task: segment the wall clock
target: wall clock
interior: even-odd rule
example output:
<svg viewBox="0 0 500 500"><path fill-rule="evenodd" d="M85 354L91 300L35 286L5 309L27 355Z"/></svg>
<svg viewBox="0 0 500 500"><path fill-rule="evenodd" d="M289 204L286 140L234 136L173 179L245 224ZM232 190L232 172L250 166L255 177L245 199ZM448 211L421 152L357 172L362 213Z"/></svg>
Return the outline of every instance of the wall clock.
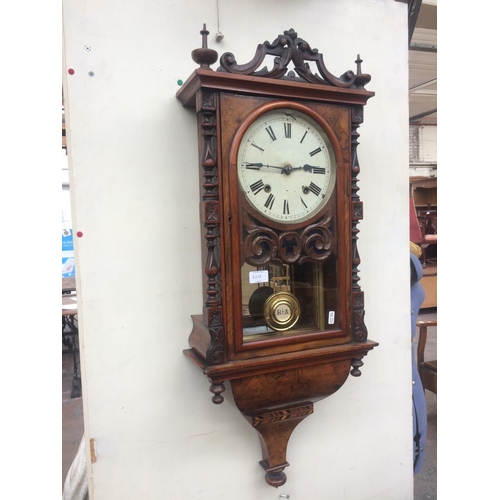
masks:
<svg viewBox="0 0 500 500"><path fill-rule="evenodd" d="M239 66L231 53L222 54L217 71L210 68L219 55L207 46L207 29L202 27L202 47L191 52L193 60L200 65L176 93L183 106L195 109L198 117L198 147L200 162L200 194L204 296L203 313L193 316L193 327L185 353L211 382L212 402L222 404L227 385L239 410L259 434L263 456L261 462L267 483L277 487L285 484L286 447L294 428L313 411L314 403L337 392L349 375L359 376L363 357L378 344L368 339L364 318L364 294L359 285L358 223L363 217L363 206L358 195L357 129L363 120L363 106L374 93L364 89L371 76L362 73L359 55L356 73L348 71L337 78L325 68L322 55L290 29L271 42L260 43L251 62ZM267 56L273 56L273 68L261 67Z"/></svg>
<svg viewBox="0 0 500 500"><path fill-rule="evenodd" d="M328 204L335 183L336 163L331 143L323 129L314 118L303 112L310 110L295 103L278 101L258 109L256 115L248 118L249 125L238 148L237 165L240 187L251 206L263 217L275 222L290 223L302 222L312 218L318 211Z"/></svg>

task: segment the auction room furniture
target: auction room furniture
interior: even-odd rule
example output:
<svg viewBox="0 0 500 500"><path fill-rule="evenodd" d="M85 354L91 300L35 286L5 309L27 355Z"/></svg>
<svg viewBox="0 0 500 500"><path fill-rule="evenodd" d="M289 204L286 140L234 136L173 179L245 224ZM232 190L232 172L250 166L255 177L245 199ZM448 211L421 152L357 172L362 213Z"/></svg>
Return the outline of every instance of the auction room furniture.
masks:
<svg viewBox="0 0 500 500"><path fill-rule="evenodd" d="M76 295L62 295L62 344L71 352L73 359L73 376L71 398L81 397L81 379L79 373L79 346L78 331L77 308Z"/></svg>
<svg viewBox="0 0 500 500"><path fill-rule="evenodd" d="M417 210L417 216L422 236L422 242L420 245L422 249L422 264L425 269L427 261L437 261L437 257L428 259L427 252L429 245L437 245L437 210L434 210L430 207L422 210Z"/></svg>
<svg viewBox="0 0 500 500"><path fill-rule="evenodd" d="M417 321L417 328L419 331L419 335L417 349L417 362L419 374L424 388L436 394L437 394L437 360L425 360L425 348L427 340L428 328L437 326L437 320L430 320L428 321Z"/></svg>
<svg viewBox="0 0 500 500"><path fill-rule="evenodd" d="M429 208L419 209L416 208L414 198L410 195L409 204L410 228L410 241L420 246L422 250L422 258L421 256L422 267L425 268L428 259L426 252L430 244L431 245L437 245L437 210ZM437 261L437 258L431 260Z"/></svg>

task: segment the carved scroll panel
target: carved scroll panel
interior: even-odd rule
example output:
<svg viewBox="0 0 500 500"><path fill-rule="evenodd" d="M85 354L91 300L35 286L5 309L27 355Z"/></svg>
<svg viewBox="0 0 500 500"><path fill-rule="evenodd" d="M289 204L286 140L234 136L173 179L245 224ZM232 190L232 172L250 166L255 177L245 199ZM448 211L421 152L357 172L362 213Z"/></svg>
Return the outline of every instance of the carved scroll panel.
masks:
<svg viewBox="0 0 500 500"><path fill-rule="evenodd" d="M306 262L323 262L331 256L334 250L333 221L333 210L329 209L319 220L302 228L294 230L279 230L266 226L260 225L245 209L242 214L244 231L243 252L245 261L254 266L260 266L268 264L302 264Z"/></svg>

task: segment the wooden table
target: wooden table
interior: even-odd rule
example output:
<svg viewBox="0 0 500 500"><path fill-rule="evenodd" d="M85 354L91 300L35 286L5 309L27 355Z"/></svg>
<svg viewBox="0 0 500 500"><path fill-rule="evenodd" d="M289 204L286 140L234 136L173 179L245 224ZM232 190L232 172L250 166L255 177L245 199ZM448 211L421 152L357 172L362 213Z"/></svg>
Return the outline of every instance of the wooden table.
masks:
<svg viewBox="0 0 500 500"><path fill-rule="evenodd" d="M81 379L79 373L79 348L78 331L77 308L76 295L62 295L62 344L69 349L73 356L73 381L72 385L71 398L81 397Z"/></svg>
<svg viewBox="0 0 500 500"><path fill-rule="evenodd" d="M64 294L68 294L72 292L76 291L76 285L75 278L73 277L65 277L67 278L62 278L62 293Z"/></svg>
<svg viewBox="0 0 500 500"><path fill-rule="evenodd" d="M423 303L421 309L437 307L437 264L433 262L429 262L423 270L423 276L420 282L424 289L425 294L425 298Z"/></svg>

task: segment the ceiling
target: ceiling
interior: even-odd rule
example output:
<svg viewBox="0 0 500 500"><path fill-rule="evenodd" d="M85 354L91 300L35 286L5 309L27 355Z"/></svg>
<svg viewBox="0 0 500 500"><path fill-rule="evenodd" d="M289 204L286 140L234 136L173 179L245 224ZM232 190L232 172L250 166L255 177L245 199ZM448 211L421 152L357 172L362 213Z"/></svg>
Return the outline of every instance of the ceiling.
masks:
<svg viewBox="0 0 500 500"><path fill-rule="evenodd" d="M437 125L437 0L409 0L409 109L410 125L426 124Z"/></svg>

